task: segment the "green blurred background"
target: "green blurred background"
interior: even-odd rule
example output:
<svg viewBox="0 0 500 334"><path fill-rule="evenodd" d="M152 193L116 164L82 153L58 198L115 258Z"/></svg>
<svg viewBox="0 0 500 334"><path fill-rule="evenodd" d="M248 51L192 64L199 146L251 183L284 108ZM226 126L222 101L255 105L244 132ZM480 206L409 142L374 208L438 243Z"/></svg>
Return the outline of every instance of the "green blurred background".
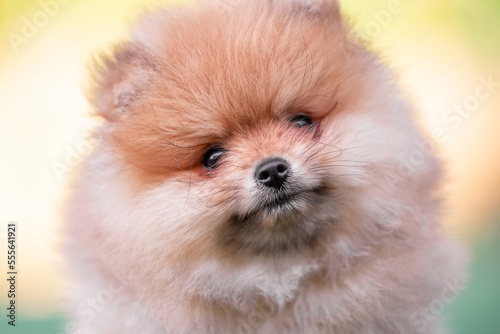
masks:
<svg viewBox="0 0 500 334"><path fill-rule="evenodd" d="M59 249L63 202L72 170L86 153L83 147L87 132L97 124L87 116L89 108L82 94L86 82L85 66L92 54L125 37L129 26L144 9L187 1L145 0L0 0L0 225L5 226L10 221L17 221L19 228L19 276L18 295L19 315L15 329L7 326L4 312L0 312L0 333L44 334L64 332L65 321L63 296L70 287L64 275L62 255ZM431 134L438 129L448 134L439 144L450 175L445 191L449 201L443 221L447 230L468 245L471 250L470 278L466 290L445 310L454 334L500 334L500 86L457 125L453 126L443 118L449 110L461 105L473 94L483 78L500 82L500 0L369 0L343 0L340 4L359 34L373 42L373 47L400 75L401 82L413 96L422 109L422 122ZM0 281L0 306L5 310L7 285L3 277ZM5 228L0 226L0 259L6 247ZM224 5L234 0L214 0Z"/></svg>

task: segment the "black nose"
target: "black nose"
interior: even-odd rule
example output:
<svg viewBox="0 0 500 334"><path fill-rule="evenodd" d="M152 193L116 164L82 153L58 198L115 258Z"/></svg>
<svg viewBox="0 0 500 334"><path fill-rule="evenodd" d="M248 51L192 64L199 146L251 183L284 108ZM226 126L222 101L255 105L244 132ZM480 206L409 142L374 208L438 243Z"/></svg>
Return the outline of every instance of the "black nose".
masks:
<svg viewBox="0 0 500 334"><path fill-rule="evenodd" d="M290 167L288 163L283 159L279 158L272 158L272 159L263 161L257 166L255 174L255 178L258 183L263 185L267 187L274 188L279 190L287 179L290 173Z"/></svg>

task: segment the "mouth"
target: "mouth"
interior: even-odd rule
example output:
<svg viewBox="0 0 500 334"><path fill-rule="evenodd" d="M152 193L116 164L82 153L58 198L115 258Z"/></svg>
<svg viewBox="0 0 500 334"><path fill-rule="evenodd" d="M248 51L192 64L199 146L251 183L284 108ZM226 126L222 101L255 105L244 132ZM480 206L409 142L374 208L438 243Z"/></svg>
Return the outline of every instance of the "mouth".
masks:
<svg viewBox="0 0 500 334"><path fill-rule="evenodd" d="M234 251L265 255L280 254L295 252L313 245L320 234L334 219L327 218L324 214L326 205L331 212L332 203L328 190L324 187L306 189L270 194L259 203L261 204L245 214L233 213L219 235L219 242L225 247L229 247Z"/></svg>
<svg viewBox="0 0 500 334"><path fill-rule="evenodd" d="M258 211L265 210L269 211L280 210L297 210L306 203L311 202L314 198L323 194L325 190L324 187L317 187L317 188L301 190L279 192L273 195L263 199L262 201L254 211Z"/></svg>

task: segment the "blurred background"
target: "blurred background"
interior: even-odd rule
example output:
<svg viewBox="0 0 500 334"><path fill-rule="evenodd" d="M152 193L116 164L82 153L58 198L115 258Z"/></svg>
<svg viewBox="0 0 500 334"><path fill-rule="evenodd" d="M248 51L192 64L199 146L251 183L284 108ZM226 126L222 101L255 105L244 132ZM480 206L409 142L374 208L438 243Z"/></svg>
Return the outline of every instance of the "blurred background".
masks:
<svg viewBox="0 0 500 334"><path fill-rule="evenodd" d="M0 0L0 260L0 309L0 333L64 333L66 324L63 297L67 282L61 269L62 255L59 249L64 201L72 171L89 151L88 133L98 122L88 116L89 108L82 93L86 83L85 66L93 54L124 38L130 25L144 9L187 1L143 0ZM422 110L422 122L439 145L449 173L446 189L448 204L443 222L450 233L465 241L473 253L468 286L445 311L454 333L500 334L500 0L343 0L342 7L361 36L373 42L373 48L381 53L384 60L398 71L402 83L418 102ZM7 222L18 222L18 317L15 329L6 324L7 289L6 274L6 238ZM229 6L236 0L212 0L221 2L221 6ZM429 314L441 313L442 309L437 305Z"/></svg>

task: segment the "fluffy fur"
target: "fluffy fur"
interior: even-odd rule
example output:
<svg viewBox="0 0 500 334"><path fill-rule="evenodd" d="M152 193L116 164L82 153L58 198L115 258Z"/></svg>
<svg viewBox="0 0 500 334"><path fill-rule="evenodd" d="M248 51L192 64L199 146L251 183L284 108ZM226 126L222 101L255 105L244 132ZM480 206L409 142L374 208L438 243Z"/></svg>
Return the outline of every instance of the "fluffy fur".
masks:
<svg viewBox="0 0 500 334"><path fill-rule="evenodd" d="M413 313L428 306L446 287L446 282L462 279L462 251L444 237L437 222L441 203L437 191L441 176L440 166L427 144L414 119L414 109L394 84L394 75L352 36L334 1L250 0L246 1L203 1L194 5L146 14L129 39L97 63L95 88L91 98L97 113L106 120L96 132L97 146L82 167L71 202L68 229L68 253L80 283L73 302L74 318L81 333L344 333L361 334L440 333L439 322L415 323ZM281 191L295 196L276 206L276 193L258 186L254 177L256 165L270 157L280 157L289 162L291 174ZM211 171L203 167L202 156L213 145L226 149L218 167ZM307 114L314 122L314 127L296 128L289 121L297 114Z"/></svg>

